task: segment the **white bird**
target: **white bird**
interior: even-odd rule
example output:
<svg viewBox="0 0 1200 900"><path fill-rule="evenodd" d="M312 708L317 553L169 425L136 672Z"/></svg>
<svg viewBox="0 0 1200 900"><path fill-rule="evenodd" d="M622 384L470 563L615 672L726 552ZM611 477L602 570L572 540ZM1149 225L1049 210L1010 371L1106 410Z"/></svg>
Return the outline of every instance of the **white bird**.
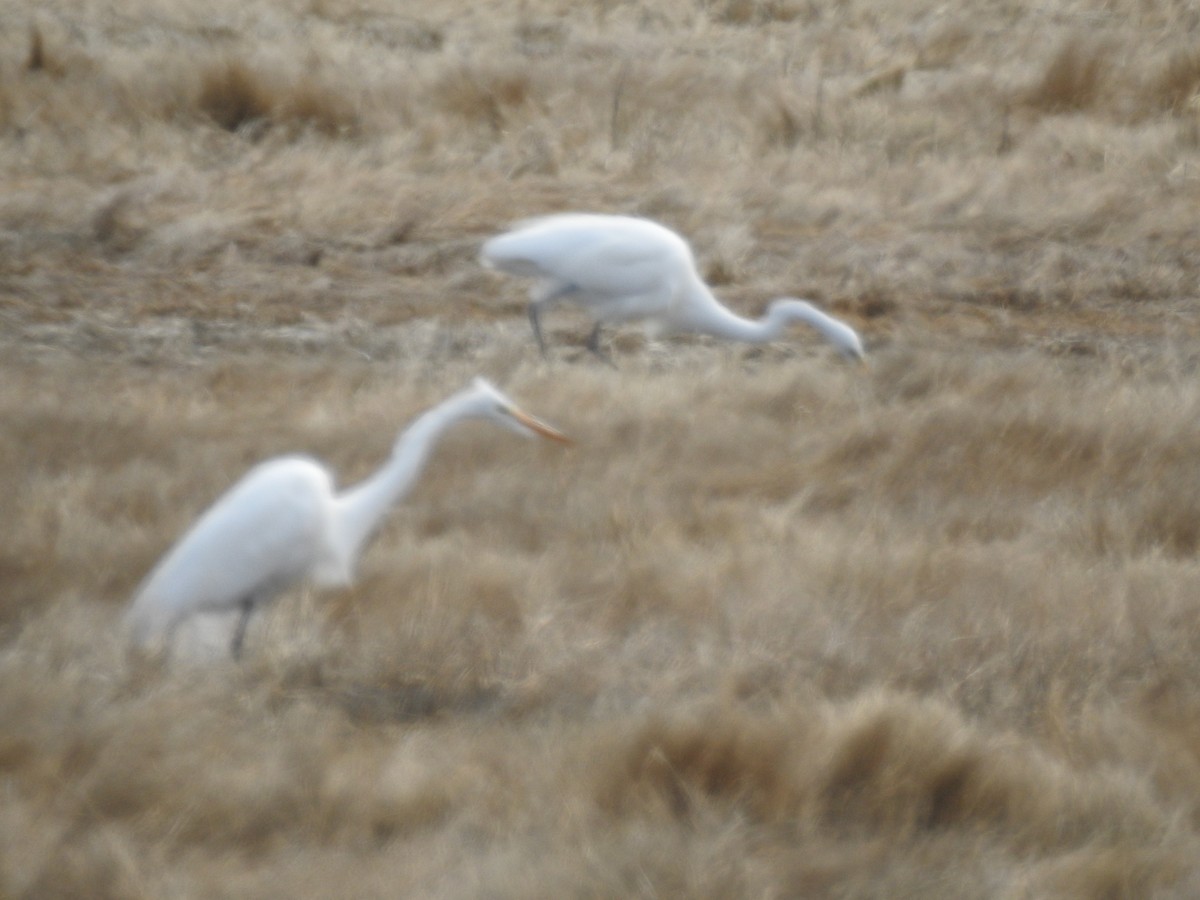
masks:
<svg viewBox="0 0 1200 900"><path fill-rule="evenodd" d="M336 492L332 475L324 465L307 456L285 456L263 462L248 472L195 523L147 576L135 597L125 619L137 643L144 646L158 640L168 644L176 628L193 614L241 610L231 650L239 658L248 620L255 609L267 604L288 587L307 579L326 587L346 586L352 581L358 557L388 511L414 484L436 443L452 425L470 418L486 419L528 436L536 434L569 444L568 437L518 408L511 400L484 379L476 378L472 385L419 416L397 439L390 458L376 473L346 491Z"/></svg>
<svg viewBox="0 0 1200 900"><path fill-rule="evenodd" d="M785 297L772 302L763 318L757 321L739 316L720 303L698 273L691 248L680 235L657 223L643 218L614 215L568 213L527 220L484 243L480 257L484 265L511 274L539 279L527 311L541 352L546 352L540 324L541 312L565 301L582 306L596 323L585 344L595 354L608 361L598 344L602 325L644 319L653 334L696 332L739 341L759 343L777 339L790 322L802 322L814 328L848 358L863 363L866 356L859 336L849 325L824 313L808 301Z"/></svg>

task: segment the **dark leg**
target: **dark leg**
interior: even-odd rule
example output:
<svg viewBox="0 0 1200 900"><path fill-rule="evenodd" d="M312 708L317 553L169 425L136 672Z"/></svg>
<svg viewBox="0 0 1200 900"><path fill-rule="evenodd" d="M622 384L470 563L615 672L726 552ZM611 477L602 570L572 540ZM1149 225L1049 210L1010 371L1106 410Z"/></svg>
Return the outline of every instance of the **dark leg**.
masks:
<svg viewBox="0 0 1200 900"><path fill-rule="evenodd" d="M544 291L534 293L534 298L528 307L528 313L535 337L543 358L547 357L546 348L540 326L540 314L543 309L557 304L564 299L576 294L578 290L574 284L564 283Z"/></svg>
<svg viewBox="0 0 1200 900"><path fill-rule="evenodd" d="M614 369L617 367L607 352L600 347L599 340L602 327L601 323L597 322L586 340L585 345L587 349Z"/></svg>
<svg viewBox="0 0 1200 900"><path fill-rule="evenodd" d="M241 614L233 640L231 648L232 657L236 660L240 660L247 624L254 606L253 597L247 597L240 603Z"/></svg>
<svg viewBox="0 0 1200 900"><path fill-rule="evenodd" d="M539 301L534 301L529 304L528 309L528 313L534 334L540 351L543 358L547 356L546 349L540 326L539 315Z"/></svg>

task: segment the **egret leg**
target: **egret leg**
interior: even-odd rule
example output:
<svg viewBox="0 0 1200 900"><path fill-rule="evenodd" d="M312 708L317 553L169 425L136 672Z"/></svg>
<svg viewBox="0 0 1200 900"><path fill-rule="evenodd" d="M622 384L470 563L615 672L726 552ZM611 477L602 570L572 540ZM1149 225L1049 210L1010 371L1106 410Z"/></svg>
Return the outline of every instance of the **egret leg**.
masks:
<svg viewBox="0 0 1200 900"><path fill-rule="evenodd" d="M576 286L569 283L553 286L545 291L535 292L534 298L528 307L528 314L542 357L547 358L546 348L540 324L540 314L543 309L557 304L577 292Z"/></svg>
<svg viewBox="0 0 1200 900"><path fill-rule="evenodd" d="M599 342L602 326L598 321L593 328L585 342L586 348L604 362L616 370L617 367L609 354L600 346Z"/></svg>
<svg viewBox="0 0 1200 900"><path fill-rule="evenodd" d="M534 301L529 304L528 309L528 314L537 343L541 354L543 358L547 357L546 347L544 342L539 319L540 310L539 301Z"/></svg>
<svg viewBox="0 0 1200 900"><path fill-rule="evenodd" d="M240 602L241 613L233 639L231 648L232 658L240 661L245 634L250 616L253 610L254 604L252 597L247 597Z"/></svg>

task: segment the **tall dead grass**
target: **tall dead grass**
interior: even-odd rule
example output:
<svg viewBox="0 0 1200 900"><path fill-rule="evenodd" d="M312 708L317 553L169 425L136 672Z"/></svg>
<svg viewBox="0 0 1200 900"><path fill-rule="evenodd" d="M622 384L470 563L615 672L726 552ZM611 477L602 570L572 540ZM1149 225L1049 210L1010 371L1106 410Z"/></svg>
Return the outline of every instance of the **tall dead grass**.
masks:
<svg viewBox="0 0 1200 900"><path fill-rule="evenodd" d="M869 383L827 358L776 358L747 372L745 352L705 344L678 348L671 368L631 357L618 371L517 361L529 338L518 328L493 334L514 345L507 386L581 440L573 451L554 454L481 428L453 435L366 559L360 584L342 596L291 595L253 625L247 665L151 668L127 658L115 620L136 580L203 505L257 458L301 448L330 460L349 482L379 463L397 426L475 369L497 366L502 348L443 349L424 379L296 361L275 369L238 362L140 378L119 367L92 371L99 388L130 406L107 428L85 399L55 390L69 367L33 365L4 394L11 421L39 395L5 461L28 473L5 518L27 522L7 558L6 768L23 801L8 817L57 814L57 839L27 849L5 876L32 893L106 883L114 896L173 884L191 894L215 876L261 890L264 866L304 881L338 871L337 853L381 854L375 876L435 844L397 890L438 893L486 883L505 896L612 889L642 869L656 889L694 893L811 889L903 893L941 888L951 896L994 895L977 880L997 868L1033 894L1081 884L1127 896L1191 883L1200 762L1192 751L1194 555L1173 531L1144 532L1146 482L1183 483L1198 401L1182 381L1078 371L1054 358L945 358L884 350ZM1199 508L1189 491L1157 495L1158 521L1194 519ZM899 370L926 389L903 390Z"/></svg>
<svg viewBox="0 0 1200 900"><path fill-rule="evenodd" d="M1198 431L1195 74L1186 38L1198 24L1186 4L1109 3L1104 10L989 3L954 10L862 0L827 8L785 2L445 5L409 10L371 1L280 4L146 0L121 6L42 3L35 19L0 15L0 497L0 894L16 896L483 896L1194 897L1200 884L1200 706L1197 665ZM117 622L137 582L193 518L255 462L284 452L312 452L350 483L377 467L404 423L482 371L579 441L567 452L478 426L455 431L365 556L358 584L343 592L293 591L251 625L244 665L223 661L230 621L196 622L168 664L131 657ZM580 346L588 324L567 309L547 318L554 358L539 361L523 313L526 286L480 269L481 239L523 215L582 208L649 214L686 233L723 300L753 316L775 295L808 295L863 330L873 368L850 372L811 334L759 348L613 332L616 371L596 364Z"/></svg>
<svg viewBox="0 0 1200 900"><path fill-rule="evenodd" d="M353 101L320 82L310 73L289 83L278 84L238 60L225 60L202 72L196 102L197 108L219 126L233 132L257 126L284 125L294 128L310 128L326 136L352 136L358 128L358 118L353 108Z"/></svg>

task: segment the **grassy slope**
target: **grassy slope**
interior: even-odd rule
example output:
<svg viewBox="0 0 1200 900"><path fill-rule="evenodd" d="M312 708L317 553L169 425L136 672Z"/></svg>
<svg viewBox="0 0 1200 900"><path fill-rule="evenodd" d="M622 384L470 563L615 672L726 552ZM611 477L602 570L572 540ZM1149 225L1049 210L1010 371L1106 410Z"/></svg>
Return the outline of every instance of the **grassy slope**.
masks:
<svg viewBox="0 0 1200 900"><path fill-rule="evenodd" d="M147 2L0 9L0 462L7 541L0 550L0 894L19 896L1194 896L1200 888L1200 672L1197 667L1200 518L1196 205L1200 188L1197 21L1189 4L839 4L836 10L795 2L442 4L422 12L374 2ZM341 595L290 594L252 627L244 666L163 667L128 657L116 621L139 577L204 506L256 460L300 448L328 460L347 482L376 466L402 423L482 371L581 442L565 452L471 426L453 435L366 558L359 585ZM477 243L515 217L569 207L650 214L687 233L719 294L748 315L780 293L809 295L862 329L874 361L869 375L848 371L809 335L765 349L614 334L615 373L582 356L583 320L564 311L549 322L555 360L539 363L523 315L525 286L481 270Z"/></svg>

